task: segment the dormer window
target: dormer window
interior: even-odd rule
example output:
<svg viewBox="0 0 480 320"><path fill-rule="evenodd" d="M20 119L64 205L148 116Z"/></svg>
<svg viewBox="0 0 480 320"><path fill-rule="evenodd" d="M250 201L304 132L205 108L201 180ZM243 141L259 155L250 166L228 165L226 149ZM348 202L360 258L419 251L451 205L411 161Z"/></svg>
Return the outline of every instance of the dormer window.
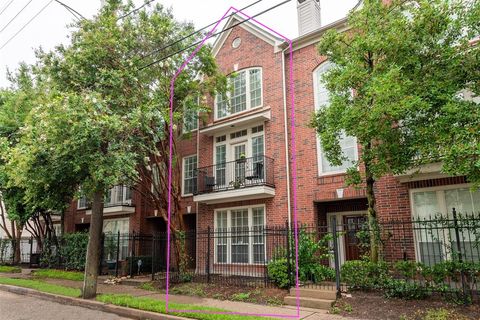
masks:
<svg viewBox="0 0 480 320"><path fill-rule="evenodd" d="M239 71L233 76L229 77L229 82L231 89L227 95L217 95L216 100L216 110L215 115L217 120L243 111L261 106L263 102L262 95L262 72L261 68L251 68Z"/></svg>

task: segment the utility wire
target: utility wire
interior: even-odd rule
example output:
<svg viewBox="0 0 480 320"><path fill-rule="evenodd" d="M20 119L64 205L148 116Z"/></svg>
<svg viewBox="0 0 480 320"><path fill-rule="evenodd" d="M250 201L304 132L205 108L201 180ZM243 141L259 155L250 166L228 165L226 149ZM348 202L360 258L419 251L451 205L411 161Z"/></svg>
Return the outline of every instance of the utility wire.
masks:
<svg viewBox="0 0 480 320"><path fill-rule="evenodd" d="M8 9L8 7L12 4L14 0L12 0L1 10L0 15L7 9Z"/></svg>
<svg viewBox="0 0 480 320"><path fill-rule="evenodd" d="M76 20L81 20L78 17L78 16L82 18L83 19L87 19L84 16L74 9L66 4L58 0L55 0L55 2L56 2L64 7L70 12L78 19Z"/></svg>
<svg viewBox="0 0 480 320"><path fill-rule="evenodd" d="M144 7L157 0L149 0L139 7L134 9L131 11L118 18L117 21L122 19L130 15L131 14L136 12L140 10Z"/></svg>
<svg viewBox="0 0 480 320"><path fill-rule="evenodd" d="M0 30L0 33L4 31L8 26L12 22L16 19L19 14L34 0L30 0L14 17Z"/></svg>
<svg viewBox="0 0 480 320"><path fill-rule="evenodd" d="M291 1L292 0L286 0L282 2L250 17L236 24L231 26L211 35L211 37L217 36L218 35L244 23L254 18L264 14L274 9ZM193 47L194 47L203 42L203 40L200 40L182 49L158 59L155 60L139 68L138 71L140 71L151 66L169 58L173 56L183 52Z"/></svg>
<svg viewBox="0 0 480 320"><path fill-rule="evenodd" d="M154 50L142 56L140 59L143 59L157 53L166 49L182 41L191 37L196 34L201 32L210 27L216 24L224 19L228 18L235 14L235 12L223 18L199 29L185 36L166 45L160 48ZM247 9L264 0L258 0L240 9L240 11L246 10Z"/></svg>
<svg viewBox="0 0 480 320"><path fill-rule="evenodd" d="M0 51L2 49L12 40L22 31L40 14L55 0L50 0L47 4L38 11L25 25L20 29L10 38L0 47Z"/></svg>

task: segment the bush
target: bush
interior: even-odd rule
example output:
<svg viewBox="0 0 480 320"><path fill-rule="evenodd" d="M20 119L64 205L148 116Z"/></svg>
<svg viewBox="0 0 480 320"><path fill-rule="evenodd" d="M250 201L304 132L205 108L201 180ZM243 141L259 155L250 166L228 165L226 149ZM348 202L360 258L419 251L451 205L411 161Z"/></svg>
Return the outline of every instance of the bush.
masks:
<svg viewBox="0 0 480 320"><path fill-rule="evenodd" d="M65 234L62 239L62 244L60 247L60 255L63 261L65 269L70 270L84 270L88 243L89 237L87 233L75 233Z"/></svg>
<svg viewBox="0 0 480 320"><path fill-rule="evenodd" d="M335 270L323 264L330 256L328 244L332 239L332 235L328 234L317 240L317 233L307 233L304 229L300 229L298 247L298 257L299 275L300 281L304 282L309 281L316 283L327 280L331 280L335 279ZM268 263L268 273L271 280L280 288L288 288L293 282L293 274L295 266L294 262L295 260L293 256L294 250L292 250L290 257L292 277L289 281L288 270L288 263L286 250L279 248L274 256L277 257ZM293 240L291 246L293 248Z"/></svg>
<svg viewBox="0 0 480 320"><path fill-rule="evenodd" d="M430 294L427 289L423 287L419 284L414 282L409 282L405 280L401 279L386 279L383 284L384 290L384 294L386 298L397 298L409 300L419 300L427 298Z"/></svg>
<svg viewBox="0 0 480 320"><path fill-rule="evenodd" d="M375 263L365 260L354 260L350 261L346 261L341 268L341 274L342 280L346 283L349 288L354 289L371 290L380 288L384 285L385 280L389 278L388 273L388 265L383 262Z"/></svg>
<svg viewBox="0 0 480 320"><path fill-rule="evenodd" d="M289 278L288 271L288 262L286 258L279 258L269 262L267 267L268 271L268 275L271 280L280 288L285 289L289 288L292 282Z"/></svg>

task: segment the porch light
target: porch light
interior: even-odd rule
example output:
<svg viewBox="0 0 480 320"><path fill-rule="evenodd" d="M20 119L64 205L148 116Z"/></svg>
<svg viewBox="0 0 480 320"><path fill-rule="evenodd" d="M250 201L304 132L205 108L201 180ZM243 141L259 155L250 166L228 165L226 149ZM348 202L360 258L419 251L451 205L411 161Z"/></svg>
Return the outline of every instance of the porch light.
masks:
<svg viewBox="0 0 480 320"><path fill-rule="evenodd" d="M338 188L340 189L336 189L337 198L343 198L344 194L344 189L342 188Z"/></svg>

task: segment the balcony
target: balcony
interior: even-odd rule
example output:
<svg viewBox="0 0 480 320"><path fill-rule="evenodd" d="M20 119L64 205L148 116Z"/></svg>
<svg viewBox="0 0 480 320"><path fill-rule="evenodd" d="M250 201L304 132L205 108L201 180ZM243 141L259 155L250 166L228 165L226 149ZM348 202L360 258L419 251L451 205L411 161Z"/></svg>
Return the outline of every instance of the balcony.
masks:
<svg viewBox="0 0 480 320"><path fill-rule="evenodd" d="M255 156L257 157L239 159L234 161L222 163L197 169L197 191L194 196L194 201L209 204L256 199L269 198L275 196L274 173L274 159L264 156Z"/></svg>
<svg viewBox="0 0 480 320"><path fill-rule="evenodd" d="M104 215L117 215L130 214L135 212L135 207L132 200L132 193L131 189L125 186L116 186L107 191L106 198L104 204ZM87 215L91 214L91 208L85 211Z"/></svg>

